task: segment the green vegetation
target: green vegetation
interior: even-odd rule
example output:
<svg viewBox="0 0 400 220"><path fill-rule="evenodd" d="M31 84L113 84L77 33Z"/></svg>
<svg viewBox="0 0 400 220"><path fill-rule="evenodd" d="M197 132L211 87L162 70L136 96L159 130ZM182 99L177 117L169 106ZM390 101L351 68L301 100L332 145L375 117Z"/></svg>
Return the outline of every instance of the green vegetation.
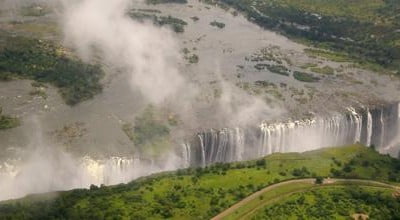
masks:
<svg viewBox="0 0 400 220"><path fill-rule="evenodd" d="M187 25L187 22L186 22L181 19L170 16L162 16L157 20L156 24L160 26L168 25L172 26L173 30L178 33L180 33L184 32L184 26Z"/></svg>
<svg viewBox="0 0 400 220"><path fill-rule="evenodd" d="M34 89L29 93L32 96L39 96L43 98L43 99L47 99L48 95L47 97L46 90L47 86L44 84L40 82L32 82L31 84Z"/></svg>
<svg viewBox="0 0 400 220"><path fill-rule="evenodd" d="M215 27L219 27L217 28L221 29L225 27L225 24L221 22L218 22L214 20L213 22L210 22L210 25Z"/></svg>
<svg viewBox="0 0 400 220"><path fill-rule="evenodd" d="M0 78L4 80L8 80L20 78L32 79L38 82L49 83L59 88L61 95L67 104L74 105L78 103L91 98L102 91L102 87L100 81L104 74L100 66L87 64L71 58L65 55L63 49L46 42L39 40L22 37L19 36L15 37L0 35Z"/></svg>
<svg viewBox="0 0 400 220"><path fill-rule="evenodd" d="M398 14L400 7L399 1L395 0L355 0L351 1L345 0L332 1L320 0L274 0L270 1L258 0L208 0L213 4L228 5L238 10L247 16L249 20L254 22L262 27L278 31L285 35L319 48L333 52L324 52L333 59L346 61L349 59L353 60L362 65L369 67L369 63L373 63L394 70L399 74L400 62L400 18ZM337 52L342 55L333 54Z"/></svg>
<svg viewBox="0 0 400 220"><path fill-rule="evenodd" d="M235 205L234 209L226 212L222 218L227 220L234 219L249 219L248 215L256 210L261 207L265 206L273 201L280 199L284 196L291 193L312 188L315 185L308 181L302 181L300 182L287 182L289 183L284 182L272 185L271 188L266 188L255 193L246 198L249 201L239 204Z"/></svg>
<svg viewBox="0 0 400 220"><path fill-rule="evenodd" d="M47 99L48 96L47 95L44 89L42 88L37 88L33 90L29 93L32 96L39 96L43 98L43 99Z"/></svg>
<svg viewBox="0 0 400 220"><path fill-rule="evenodd" d="M161 13L161 11L156 9L137 9L137 11L148 13Z"/></svg>
<svg viewBox="0 0 400 220"><path fill-rule="evenodd" d="M265 68L269 70L270 72L275 73L280 75L289 76L289 68L288 70L285 66L279 65L273 65L261 63L259 63L254 66L257 70L264 70Z"/></svg>
<svg viewBox="0 0 400 220"><path fill-rule="evenodd" d="M4 202L0 203L0 219L7 218L11 219L24 218L47 219L51 218L78 219L127 218L140 219L150 218L159 219L171 218L176 219L209 219L249 195L269 185L288 179L299 178L292 175L293 170L299 168L308 171L303 173L306 177L319 176L323 177L339 175L343 178L353 178L372 179L385 182L390 180L390 176L395 175L399 177L400 160L379 154L372 149L357 145L338 148L330 148L303 153L274 154L258 160L228 164L218 164L205 168L193 168L158 174L136 180L130 183L107 187L103 186L99 188L94 186L89 189L80 189L58 193L58 197L45 199L38 201L37 196L29 196L23 199ZM343 170L347 165L352 168ZM368 166L363 163L369 162Z"/></svg>
<svg viewBox="0 0 400 220"><path fill-rule="evenodd" d="M314 67L310 68L311 71L317 73L325 75L333 75L335 72L333 68L329 66L325 66L321 68L319 67Z"/></svg>
<svg viewBox="0 0 400 220"><path fill-rule="evenodd" d="M332 61L339 62L354 62L356 61L347 55L347 54L336 52L326 50L316 49L306 48L305 50L304 48L305 53L313 57L320 57L325 58Z"/></svg>
<svg viewBox="0 0 400 220"><path fill-rule="evenodd" d="M395 186L379 182L367 180L357 180L335 179L327 179L327 183L324 183L322 177L317 177L314 179L301 179L285 181L265 188L247 197L243 200L218 215L218 217L226 220L231 219L271 219L266 217L260 217L265 209L265 208L274 207L283 201L286 201L289 196L308 192L312 190L315 191L320 191L324 189L335 189L339 192L343 191L342 187L356 187L354 186L370 187L374 189L378 188L385 191L395 192ZM308 216L301 213L295 213L292 217L311 219L320 219L325 217L323 216ZM289 214L277 213L275 211L275 219L289 219L284 217ZM342 213L346 212L350 212L353 210L342 207ZM302 204L296 203L295 205L302 207ZM328 219L337 219L336 217ZM282 209L278 209L279 211L283 211ZM286 208L284 211L288 211Z"/></svg>
<svg viewBox="0 0 400 220"><path fill-rule="evenodd" d="M316 176L315 183L316 184L323 184L324 179L323 178L323 177L318 176L317 178Z"/></svg>
<svg viewBox="0 0 400 220"><path fill-rule="evenodd" d="M8 129L16 127L20 125L20 122L18 118L16 118L8 116L2 114L2 109L0 106L0 130Z"/></svg>
<svg viewBox="0 0 400 220"><path fill-rule="evenodd" d="M284 96L282 94L279 90L278 86L272 82L259 80L251 84L248 82L239 82L235 85L252 95L267 95L263 97L266 101L266 102L270 102L271 98L271 97L277 99L281 100L285 100Z"/></svg>
<svg viewBox="0 0 400 220"><path fill-rule="evenodd" d="M318 82L320 79L317 77L316 77L309 73L297 71L294 71L293 75L296 80L304 82L310 82L310 83L314 82Z"/></svg>
<svg viewBox="0 0 400 220"><path fill-rule="evenodd" d="M170 129L167 124L167 123L157 117L154 107L150 106L144 110L142 114L136 117L133 126L131 123L127 123L122 126L124 132L139 150L147 152L150 150L152 154L154 149L160 150L168 147ZM170 117L167 122L170 123Z"/></svg>
<svg viewBox="0 0 400 220"><path fill-rule="evenodd" d="M129 15L131 18L140 22L148 21L152 21L154 25L160 26L164 26L166 25L171 27L173 31L177 33L181 33L184 32L184 26L188 23L183 20L175 17L169 16L159 16L152 14L148 14L148 11L144 11L147 13L145 13L142 11L139 12L134 10L134 11L129 12Z"/></svg>
<svg viewBox="0 0 400 220"><path fill-rule="evenodd" d="M171 3L186 4L187 2L187 0L146 0L146 3L149 4L162 4Z"/></svg>
<svg viewBox="0 0 400 220"><path fill-rule="evenodd" d="M196 22L200 19L196 16L192 16L194 17L189 17L195 22Z"/></svg>
<svg viewBox="0 0 400 220"><path fill-rule="evenodd" d="M331 186L329 187L321 187L292 195L282 201L272 204L261 210L252 217L256 219L291 219L295 218L306 219L350 219L355 214L362 214L367 216L371 219L400 219L400 203L399 199L392 196L393 190L381 188L364 186L359 187L355 186Z"/></svg>
<svg viewBox="0 0 400 220"><path fill-rule="evenodd" d="M26 16L31 16L36 17L43 16L50 12L50 9L47 7L43 5L32 4L32 5L26 7L22 7L20 11L21 15Z"/></svg>
<svg viewBox="0 0 400 220"><path fill-rule="evenodd" d="M312 67L316 67L319 65L312 63L307 63L301 66L302 69L307 69Z"/></svg>
<svg viewBox="0 0 400 220"><path fill-rule="evenodd" d="M182 48L182 52L184 56L184 59L188 61L190 65L191 64L195 64L199 62L199 58L198 55L194 54L195 53L191 54L190 55L190 50L188 48L184 48L183 50ZM193 48L194 51L197 48Z"/></svg>
<svg viewBox="0 0 400 220"><path fill-rule="evenodd" d="M190 64L191 62L191 64L198 63L199 62L199 58L198 55L194 54L192 55L187 58Z"/></svg>

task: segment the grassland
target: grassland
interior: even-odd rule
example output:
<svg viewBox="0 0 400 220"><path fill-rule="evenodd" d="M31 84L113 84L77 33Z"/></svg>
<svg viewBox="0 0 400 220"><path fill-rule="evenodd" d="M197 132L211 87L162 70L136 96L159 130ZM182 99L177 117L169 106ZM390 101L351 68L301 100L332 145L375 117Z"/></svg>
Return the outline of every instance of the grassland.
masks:
<svg viewBox="0 0 400 220"><path fill-rule="evenodd" d="M0 80L6 80L21 79L19 78L30 79L44 83L49 83L58 88L61 95L67 104L74 105L91 98L102 91L102 87L100 81L104 74L102 70L99 66L84 63L67 55L63 48L56 46L52 43L21 36L12 36L9 34L1 32L0 35Z"/></svg>
<svg viewBox="0 0 400 220"><path fill-rule="evenodd" d="M274 217L278 219L304 218L308 219L319 218L324 218L337 219L341 217L347 220L352 214L357 213L354 209L347 209L342 206L341 205L340 210L334 210L339 213L332 213L331 209L328 214L324 213L323 214L310 211L304 211L303 207L304 203L293 203L297 206L301 206L300 211L295 213L290 212L290 208L285 210L279 209L275 209L275 213L267 210L263 217L263 210L273 207L279 206L282 201L286 201L288 197L290 197L311 191L320 192L328 188L334 190L340 194L349 189L352 190L358 187L394 193L400 188L395 186L378 182L368 180L336 179L327 179L324 181L322 178L319 182L315 179L301 179L285 181L265 188L253 194L216 216L214 219L222 219L226 220L233 219L250 219L256 217L256 219L268 219ZM334 197L332 200L344 202L345 198ZM318 209L326 208L326 206L318 207ZM394 206L400 205L395 202ZM316 206L323 204L312 204ZM394 211L397 209L390 209L390 211ZM364 204L358 204L358 207L362 205ZM361 213L366 214L366 212L362 212Z"/></svg>
<svg viewBox="0 0 400 220"><path fill-rule="evenodd" d="M373 186L357 186L353 185L345 186L336 185L338 186L316 187L306 191L294 194L282 199L278 202L268 205L257 212L247 217L251 217L257 219L290 219L294 218L313 219L349 219L356 214L367 216L371 219L400 219L400 201L392 195L396 190Z"/></svg>
<svg viewBox="0 0 400 220"><path fill-rule="evenodd" d="M285 180L311 177L315 176L349 178L373 179L385 182L399 182L400 161L386 156L380 155L372 149L357 145L338 148L332 148L303 153L274 154L258 160L228 164L218 164L205 168L194 168L159 174L139 179L129 183L109 187L103 186L99 188L94 186L89 189L79 189L60 193L54 198L37 201L38 196L32 196L19 200L2 202L0 206L0 218L8 218L12 219L27 218L47 219L51 218L84 219L126 218L141 219L162 219L166 218L181 219L209 219L249 195L269 185Z"/></svg>

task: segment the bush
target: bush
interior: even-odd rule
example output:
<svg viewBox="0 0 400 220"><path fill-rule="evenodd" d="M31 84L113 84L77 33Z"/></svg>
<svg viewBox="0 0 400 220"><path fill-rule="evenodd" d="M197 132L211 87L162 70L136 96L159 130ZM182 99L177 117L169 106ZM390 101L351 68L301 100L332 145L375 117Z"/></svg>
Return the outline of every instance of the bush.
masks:
<svg viewBox="0 0 400 220"><path fill-rule="evenodd" d="M304 72L295 71L293 75L296 80L304 82L318 82L320 79L319 78L314 76L311 74Z"/></svg>
<svg viewBox="0 0 400 220"><path fill-rule="evenodd" d="M266 160L265 159L261 159L256 161L256 166L265 166L266 164Z"/></svg>
<svg viewBox="0 0 400 220"><path fill-rule="evenodd" d="M349 173L354 169L350 166L352 165L347 164L343 167L343 171Z"/></svg>
<svg viewBox="0 0 400 220"><path fill-rule="evenodd" d="M292 175L296 177L303 177L309 175L310 175L310 173L306 167L302 167L301 169L296 168L292 171Z"/></svg>
<svg viewBox="0 0 400 220"><path fill-rule="evenodd" d="M315 183L316 184L322 184L323 182L323 177L319 176L317 178L316 176Z"/></svg>
<svg viewBox="0 0 400 220"><path fill-rule="evenodd" d="M225 24L220 22L214 21L209 23L211 24L209 25L217 27L220 29L224 28L225 26Z"/></svg>

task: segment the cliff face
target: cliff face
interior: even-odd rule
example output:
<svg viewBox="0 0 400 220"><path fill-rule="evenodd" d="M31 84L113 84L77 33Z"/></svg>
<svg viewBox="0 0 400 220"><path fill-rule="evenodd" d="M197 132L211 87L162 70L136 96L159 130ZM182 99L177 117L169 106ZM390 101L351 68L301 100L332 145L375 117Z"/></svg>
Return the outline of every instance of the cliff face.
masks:
<svg viewBox="0 0 400 220"><path fill-rule="evenodd" d="M191 165L199 165L203 166L217 162L228 162L261 157L276 152L301 152L325 147L345 145L359 142L367 146L372 145L381 151L386 151L396 145L396 141L400 134L400 104L397 103L373 109L368 109L357 111L349 107L348 112L341 114L336 114L330 117L318 117L310 119L285 122L283 123L263 123L257 128L236 128L232 129L226 128L219 130L212 130L201 132L190 143L185 145L183 156L186 157L185 161L189 160Z"/></svg>

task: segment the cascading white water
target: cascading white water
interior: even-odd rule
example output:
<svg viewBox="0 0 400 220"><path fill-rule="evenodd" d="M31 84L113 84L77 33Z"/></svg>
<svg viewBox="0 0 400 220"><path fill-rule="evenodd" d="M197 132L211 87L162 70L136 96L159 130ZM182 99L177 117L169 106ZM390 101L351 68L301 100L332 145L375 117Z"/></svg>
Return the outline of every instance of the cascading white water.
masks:
<svg viewBox="0 0 400 220"><path fill-rule="evenodd" d="M353 108L347 108L348 112L343 114L337 113L330 117L316 117L311 119L307 119L276 123L262 122L258 130L238 128L232 129L225 128L221 130L213 130L198 134L201 150L203 155L208 155L208 160L200 164L203 166L217 162L228 162L255 158L278 152L301 152L325 147L345 145L359 142L368 146L373 145L378 149L382 149L397 135L395 132L400 132L400 103L379 109L362 111L362 113L358 112ZM241 138L237 137L239 134L238 130L246 130ZM205 137L212 137L205 142ZM236 140L241 139L240 145ZM194 143L191 147L197 147ZM233 134L237 138L232 138ZM394 132L385 132L390 130Z"/></svg>
<svg viewBox="0 0 400 220"><path fill-rule="evenodd" d="M203 137L200 135L198 135L200 141L201 153L201 158L202 166L204 167L206 164L205 147Z"/></svg>
<svg viewBox="0 0 400 220"><path fill-rule="evenodd" d="M351 123L350 123L353 128L350 128L355 130L355 133L353 142L360 142L361 140L362 121L362 117L358 114L354 108L349 108L348 110L350 111L351 115L350 120L351 118ZM353 119L354 117L354 121Z"/></svg>
<svg viewBox="0 0 400 220"><path fill-rule="evenodd" d="M183 143L182 146L183 150L182 153L183 151L182 158L183 156L184 165L185 167L189 167L190 166L191 156L191 150L190 143Z"/></svg>
<svg viewBox="0 0 400 220"><path fill-rule="evenodd" d="M106 159L100 160L96 160L87 156L82 158L80 165L80 169L85 170L89 175L89 182L96 185L105 184L107 185L127 182L144 174L143 172L143 168L146 168L147 172L153 172L158 170L151 161L142 161L138 158L129 158L113 157Z"/></svg>
<svg viewBox="0 0 400 220"><path fill-rule="evenodd" d="M237 149L235 157L236 158L239 160L242 160L244 151L244 135L240 128L237 128L235 129L236 133L236 143Z"/></svg>
<svg viewBox="0 0 400 220"><path fill-rule="evenodd" d="M368 108L367 111L367 133L366 138L367 136L366 145L366 146L370 146L371 145L372 129L372 117L371 113Z"/></svg>
<svg viewBox="0 0 400 220"><path fill-rule="evenodd" d="M54 161L44 160L40 151L27 161L8 161L0 164L0 199L14 198L30 193L81 187L87 187L91 184L115 184L128 181L151 173L193 166L205 166L218 162L229 162L257 158L276 152L300 152L324 147L351 144L355 142L360 142L367 145L373 145L379 150L399 145L400 129L400 103L386 108L367 110L362 113L350 108L348 114L336 114L329 117L321 117L276 123L263 122L259 127L212 130L196 134L194 141L188 142L176 148L177 152L171 152L163 157L169 161L160 162L150 158L144 159L136 158L112 157L98 160L88 157L76 159L62 153L54 152ZM47 170L51 175L51 179L45 179L46 186L42 181L32 182L32 170ZM25 185L27 179L31 181ZM64 172L59 172L61 167ZM53 167L54 163L59 167ZM20 185L15 185L16 181Z"/></svg>
<svg viewBox="0 0 400 220"><path fill-rule="evenodd" d="M88 156L80 158L74 158L69 154L62 152L54 152L54 160L42 157L43 154L34 154L31 158L12 160L0 163L0 200L16 198L32 193L41 193L50 191L65 190L76 188L84 188L88 187L92 184L97 185L103 184L107 185L123 183L126 183L136 178L158 172L188 167L189 165L183 164L179 156L172 153L167 154L162 162L158 162L148 159L117 157L113 157L102 159L95 159Z"/></svg>
<svg viewBox="0 0 400 220"><path fill-rule="evenodd" d="M383 145L385 139L385 135L384 137L385 130L384 126L385 126L383 118L383 113L382 109L380 115L381 131L380 146L384 146Z"/></svg>

